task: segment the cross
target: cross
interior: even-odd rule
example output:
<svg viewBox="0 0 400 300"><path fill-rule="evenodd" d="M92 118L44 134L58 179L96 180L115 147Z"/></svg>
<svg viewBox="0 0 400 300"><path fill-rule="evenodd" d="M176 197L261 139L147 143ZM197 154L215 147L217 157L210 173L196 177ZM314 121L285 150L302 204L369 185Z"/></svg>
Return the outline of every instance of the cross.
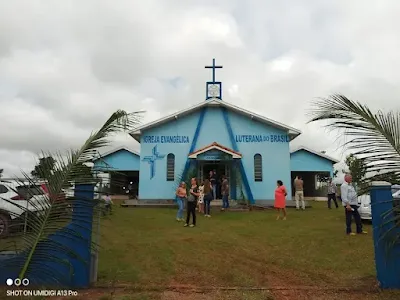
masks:
<svg viewBox="0 0 400 300"><path fill-rule="evenodd" d="M157 149L157 145L155 145L152 150L152 155L150 156L145 156L143 159L143 161L147 161L150 165L150 179L152 179L155 175L155 164L156 160L164 159L165 155L160 155Z"/></svg>
<svg viewBox="0 0 400 300"><path fill-rule="evenodd" d="M215 57L213 60L213 65L211 66L205 66L205 68L211 68L213 72L212 75L213 73L213 81L211 82L215 83L215 69L218 68L223 68L223 66L216 66L215 63Z"/></svg>

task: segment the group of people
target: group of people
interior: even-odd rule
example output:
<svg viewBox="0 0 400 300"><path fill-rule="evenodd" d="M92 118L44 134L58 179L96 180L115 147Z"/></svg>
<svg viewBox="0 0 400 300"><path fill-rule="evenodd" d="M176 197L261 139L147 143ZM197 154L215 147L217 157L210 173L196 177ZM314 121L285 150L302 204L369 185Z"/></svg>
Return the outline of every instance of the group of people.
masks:
<svg viewBox="0 0 400 300"><path fill-rule="evenodd" d="M346 235L357 235L351 231L352 219L354 218L356 225L356 234L367 234L367 232L363 230L361 218L358 210L359 206L358 201L358 196L355 188L352 182L352 176L349 174L345 174L344 181L340 188L341 196L340 194L340 199L345 210L346 230ZM282 181L278 179L275 194L275 199L274 206L278 213L277 218L278 221L281 217L281 212L283 216L283 220L286 220L287 215L286 210L286 202L287 190ZM301 176L297 176L294 181L296 209L299 210L301 201L301 208L305 211L304 191L303 187L304 183ZM328 208L331 209L331 201L333 201L337 209L338 208L337 197L337 186L333 183L332 178L328 178L328 189L327 193L328 199Z"/></svg>
<svg viewBox="0 0 400 300"><path fill-rule="evenodd" d="M191 178L190 188L188 190L185 182L181 182L176 191L176 199L178 206L178 210L176 218L177 221L185 221L184 227L196 227L196 209L206 217L211 217L211 201L217 198L217 178L215 170L209 172L209 177L205 180L199 186L196 178ZM229 184L225 174L222 178L221 191L223 204L221 210L223 211L229 207ZM183 219L183 212L185 204L187 205L187 211L186 220ZM192 222L189 226L190 220L192 217Z"/></svg>

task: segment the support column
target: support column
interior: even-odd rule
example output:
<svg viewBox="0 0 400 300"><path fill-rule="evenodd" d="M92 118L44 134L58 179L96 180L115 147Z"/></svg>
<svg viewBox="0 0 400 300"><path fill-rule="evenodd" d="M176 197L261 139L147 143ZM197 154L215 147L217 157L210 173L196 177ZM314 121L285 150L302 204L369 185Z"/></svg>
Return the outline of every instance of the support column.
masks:
<svg viewBox="0 0 400 300"><path fill-rule="evenodd" d="M396 224L393 209L393 198L391 192L391 184L387 182L373 182L370 191L372 215L373 235L375 254L375 262L378 282L382 288L393 289L400 289L400 245L398 239L400 232L400 228L398 224ZM397 242L392 246L392 242L397 240Z"/></svg>
<svg viewBox="0 0 400 300"><path fill-rule="evenodd" d="M94 184L76 184L74 196L75 198L73 205L72 222L66 227L74 231L81 236L80 237L79 241L75 241L73 247L76 252L75 253L82 259L71 259L71 263L73 267L74 272L72 280L72 286L79 288L87 288L90 284L90 280L92 240L93 215L95 202L94 199Z"/></svg>

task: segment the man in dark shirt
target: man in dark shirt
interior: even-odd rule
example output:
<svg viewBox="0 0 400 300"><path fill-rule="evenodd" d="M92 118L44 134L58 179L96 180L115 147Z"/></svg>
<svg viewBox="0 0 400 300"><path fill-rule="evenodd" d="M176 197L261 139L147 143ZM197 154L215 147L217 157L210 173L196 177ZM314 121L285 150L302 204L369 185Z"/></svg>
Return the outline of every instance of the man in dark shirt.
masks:
<svg viewBox="0 0 400 300"><path fill-rule="evenodd" d="M226 176L224 174L222 177L222 185L221 189L222 197L222 209L220 210L224 210L228 208L229 208L229 183Z"/></svg>
<svg viewBox="0 0 400 300"><path fill-rule="evenodd" d="M215 201L217 194L217 175L215 170L211 171L210 172L209 179L211 183L212 186L213 198Z"/></svg>

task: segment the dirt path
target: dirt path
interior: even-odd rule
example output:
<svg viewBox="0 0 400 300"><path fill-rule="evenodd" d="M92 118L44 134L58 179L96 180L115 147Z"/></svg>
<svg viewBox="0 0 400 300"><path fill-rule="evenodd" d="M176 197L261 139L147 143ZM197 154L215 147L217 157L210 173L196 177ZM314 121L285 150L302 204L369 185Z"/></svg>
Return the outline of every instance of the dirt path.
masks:
<svg viewBox="0 0 400 300"><path fill-rule="evenodd" d="M365 290L354 290L343 288L327 288L304 286L293 286L290 288L282 286L276 286L269 289L243 289L238 287L222 288L203 287L184 285L173 286L165 287L164 291L162 287L135 289L131 287L106 288L83 290L79 292L79 297L72 298L76 300L82 299L87 300L172 300L238 300L246 299L251 300L341 300L345 299L352 300L356 300L360 299L367 300L385 300L400 299L400 292L381 292L377 289L373 287Z"/></svg>

